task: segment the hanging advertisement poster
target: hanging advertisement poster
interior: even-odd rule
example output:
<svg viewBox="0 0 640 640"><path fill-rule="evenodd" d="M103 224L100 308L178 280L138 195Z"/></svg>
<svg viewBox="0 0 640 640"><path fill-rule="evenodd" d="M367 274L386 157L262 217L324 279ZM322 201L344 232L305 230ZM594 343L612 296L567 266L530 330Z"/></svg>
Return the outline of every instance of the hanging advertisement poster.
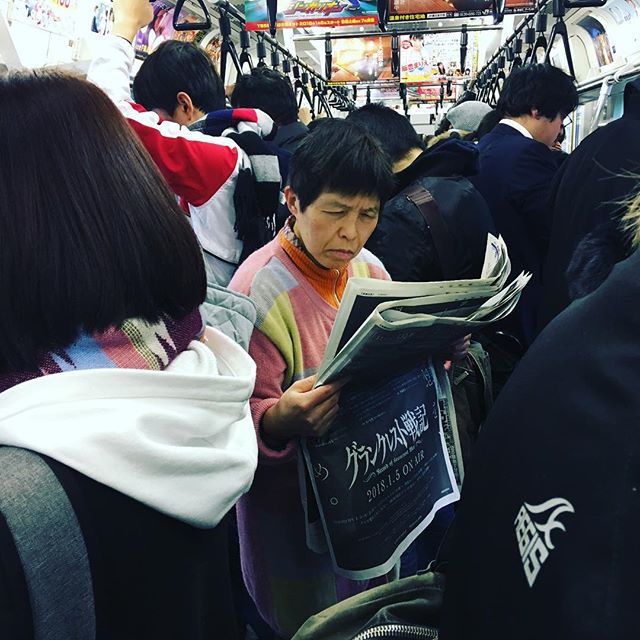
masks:
<svg viewBox="0 0 640 640"><path fill-rule="evenodd" d="M389 22L424 20L435 18L465 17L489 15L492 11L491 0L390 0L389 9L390 9ZM535 12L536 6L535 0L506 0L504 14Z"/></svg>
<svg viewBox="0 0 640 640"><path fill-rule="evenodd" d="M369 0L277 0L276 26L280 29L314 27L332 27L362 25L375 25L378 21L377 5L375 1ZM245 11L246 27L248 31L269 30L269 17L267 5L267 0L245 0Z"/></svg>
<svg viewBox="0 0 640 640"><path fill-rule="evenodd" d="M73 37L75 29L76 5L76 0L24 0L10 5L10 20L16 20L56 33Z"/></svg>
<svg viewBox="0 0 640 640"><path fill-rule="evenodd" d="M195 41L200 32L194 31L184 31L176 32L173 27L174 7L170 4L161 0L155 0L152 4L154 17L150 23L139 31L134 41L134 46L137 57L143 58L153 51L163 42L171 39L189 42ZM182 10L180 17L180 22L199 22L200 18Z"/></svg>
<svg viewBox="0 0 640 640"><path fill-rule="evenodd" d="M460 55L459 34L439 33L441 34L416 34L401 36L400 41L400 74L401 82L410 84L423 83L432 84L445 83L451 79L459 80L470 79L477 71L477 34L470 34L467 50L465 69L460 69Z"/></svg>
<svg viewBox="0 0 640 640"><path fill-rule="evenodd" d="M371 82L394 79L391 66L392 53L391 48L391 38L379 36L360 38L345 38L332 41L332 64L331 75L329 84L344 84L362 82Z"/></svg>

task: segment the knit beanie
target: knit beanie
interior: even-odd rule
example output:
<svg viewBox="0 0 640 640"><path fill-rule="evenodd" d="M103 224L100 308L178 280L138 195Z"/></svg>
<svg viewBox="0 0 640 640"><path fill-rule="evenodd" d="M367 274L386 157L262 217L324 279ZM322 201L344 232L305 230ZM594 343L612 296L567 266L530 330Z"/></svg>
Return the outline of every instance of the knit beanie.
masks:
<svg viewBox="0 0 640 640"><path fill-rule="evenodd" d="M472 101L466 101L458 105L453 107L447 112L446 117L452 125L454 129L471 132L475 132L483 118L492 109L489 105L480 101L470 100Z"/></svg>

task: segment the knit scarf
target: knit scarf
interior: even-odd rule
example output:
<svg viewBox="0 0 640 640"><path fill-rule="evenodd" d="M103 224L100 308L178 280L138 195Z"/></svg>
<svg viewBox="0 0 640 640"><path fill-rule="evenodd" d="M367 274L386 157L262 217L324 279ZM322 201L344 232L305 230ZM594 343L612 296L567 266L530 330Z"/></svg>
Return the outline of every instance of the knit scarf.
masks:
<svg viewBox="0 0 640 640"><path fill-rule="evenodd" d="M179 321L164 315L156 324L149 324L140 319L128 319L118 327L113 327L101 332L83 333L70 345L62 349L57 349L43 355L36 369L31 371L0 374L0 393L20 383L50 374L77 370L122 368L126 369L163 370L181 353L186 350L191 341L199 339L203 332L203 322L199 311L197 309Z"/></svg>
<svg viewBox="0 0 640 640"><path fill-rule="evenodd" d="M275 218L280 202L280 192L282 180L280 162L275 148L264 142L275 135L275 126L272 120L262 112L251 109L231 109L211 112L204 118L191 125L189 129L213 136L225 136L234 141L248 155L250 168L240 168L234 194L234 203L236 215L235 229L239 239L244 242L240 262L275 236Z"/></svg>

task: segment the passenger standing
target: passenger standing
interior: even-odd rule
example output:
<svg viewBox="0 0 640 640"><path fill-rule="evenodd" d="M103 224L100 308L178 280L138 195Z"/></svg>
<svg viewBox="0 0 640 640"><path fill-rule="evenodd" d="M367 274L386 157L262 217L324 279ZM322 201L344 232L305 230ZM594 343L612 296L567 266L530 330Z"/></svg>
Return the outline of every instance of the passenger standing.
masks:
<svg viewBox="0 0 640 640"><path fill-rule="evenodd" d="M619 221L636 186L633 176L640 173L640 80L636 79L625 87L623 116L587 136L565 161L551 188L551 202L553 222L549 252L544 271L544 300L540 320L543 327L570 303L566 271L578 244L588 233L595 232L601 246L600 256L592 255L590 259L605 263L605 270L611 268L614 262L622 258L629 249L623 239L623 231L617 228ZM613 258L606 260L604 249L618 245L622 251L608 251Z"/></svg>
<svg viewBox="0 0 640 640"><path fill-rule="evenodd" d="M369 586L367 581L349 581L334 573L329 553L317 554L306 547L306 520L301 501L298 470L299 437L323 435L334 421L342 383L336 382L313 389L313 376L320 364L348 278L353 276L389 279L380 261L363 247L378 222L380 207L391 187L392 177L388 162L379 144L356 124L332 119L306 138L292 157L289 185L285 191L291 217L275 239L254 254L239 268L229 287L251 297L258 309L258 319L249 350L259 369L251 404L259 449L259 466L254 484L237 509L243 577L261 615L280 636L290 638L309 616Z"/></svg>
<svg viewBox="0 0 640 640"><path fill-rule="evenodd" d="M70 578L87 580L95 606L95 637L110 640L203 640L238 637L229 577L225 515L250 486L257 461L257 447L248 407L255 378L255 365L240 347L214 329L205 329L197 307L204 301L206 286L204 263L192 229L151 159L109 98L94 85L73 77L39 71L0 79L0 146L12 152L0 157L0 296L4 302L0 316L0 444L43 453L42 468L63 486L61 501L77 519L89 567L65 566ZM21 565L4 517L0 517L0 624L3 638L31 638L30 621L39 617L53 638L72 637L50 626L60 617L89 629L81 602L63 602L63 612L50 605L56 594L40 592L35 608L31 582L22 575ZM35 548L31 537L26 541L38 558L63 552L70 541L49 536L50 549ZM10 499L6 480L15 470L3 468L3 511ZM29 512L24 517L32 534L44 523ZM29 126L15 127L19 117ZM27 496L32 485L20 488Z"/></svg>
<svg viewBox="0 0 640 640"><path fill-rule="evenodd" d="M536 332L536 317L540 303L542 266L547 252L552 218L549 204L550 186L558 167L556 155L550 148L557 139L563 120L577 105L577 92L572 78L557 68L547 65L534 65L516 69L509 75L503 87L498 106L504 117L478 144L480 155L479 174L471 179L488 204L498 231L502 234L509 249L513 274L525 270L532 272L533 277L523 294L516 310L502 325L503 329L513 333L526 347L532 342Z"/></svg>
<svg viewBox="0 0 640 640"><path fill-rule="evenodd" d="M257 67L239 78L231 96L231 104L235 107L248 107L261 110L270 116L278 127L273 139L274 145L292 154L309 133L308 127L299 120L297 103L294 91L289 78L276 70L265 67Z"/></svg>
<svg viewBox="0 0 640 640"><path fill-rule="evenodd" d="M381 259L393 280L418 282L480 277L484 258L488 233L496 233L492 217L482 196L468 179L477 172L478 152L473 144L457 140L446 141L426 151L424 145L406 117L380 104L369 104L349 114L348 119L359 124L378 140L390 158L395 178L394 192L384 206L380 221L366 245L369 250ZM440 256L428 224L416 207L405 195L410 187L423 187L432 195L451 241L447 256ZM451 267L446 273L443 264Z"/></svg>
<svg viewBox="0 0 640 640"><path fill-rule="evenodd" d="M273 121L265 114L249 109L223 113L219 119L215 111L225 107L224 87L210 59L194 44L167 41L145 60L134 83L134 89L150 110L131 102L129 84L134 57L132 42L139 29L151 20L154 11L147 0L114 0L115 21L112 35L104 38L102 54L93 60L87 77L110 96L144 144L174 193L184 201L190 215L192 225L204 251L210 280L225 287L241 260L272 237L273 221L279 202L280 176L278 162L273 153L264 149L261 138L272 133ZM206 133L224 131L225 136L205 134L186 128L195 124ZM263 155L267 160L264 164L259 158Z"/></svg>

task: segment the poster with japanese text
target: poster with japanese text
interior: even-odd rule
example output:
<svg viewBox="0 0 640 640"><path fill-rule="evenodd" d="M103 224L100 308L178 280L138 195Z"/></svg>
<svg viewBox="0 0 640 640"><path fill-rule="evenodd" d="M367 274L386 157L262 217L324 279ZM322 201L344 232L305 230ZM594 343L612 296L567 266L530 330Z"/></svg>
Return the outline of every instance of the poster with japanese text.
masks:
<svg viewBox="0 0 640 640"><path fill-rule="evenodd" d="M409 84L443 84L452 79L455 81L469 79L477 72L477 39L476 34L469 34L465 64L465 69L460 69L460 36L456 33L441 33L439 34L413 34L400 37L400 74L401 82Z"/></svg>
<svg viewBox="0 0 640 640"><path fill-rule="evenodd" d="M435 18L470 17L488 15L492 13L491 0L390 0L389 8L390 8L389 22L425 20ZM504 14L534 12L536 5L535 0L506 0Z"/></svg>
<svg viewBox="0 0 640 640"><path fill-rule="evenodd" d="M333 27L363 25L376 25L378 21L377 5L375 1L367 0L277 0L276 27L280 29L314 27ZM245 17L247 30L269 30L269 18L266 0L245 0Z"/></svg>
<svg viewBox="0 0 640 640"><path fill-rule="evenodd" d="M433 365L427 364L386 381L344 388L340 401L340 412L327 436L321 439L304 439L303 450L327 543L336 572L351 579L367 579L388 573L413 541L430 523L439 509L458 500L459 494L444 440L439 403L445 395L439 387ZM314 497L307 494L307 501Z"/></svg>
<svg viewBox="0 0 640 640"><path fill-rule="evenodd" d="M391 49L391 38L378 36L359 38L347 38L332 40L332 64L330 84L342 84L363 82L390 81L394 80L391 65L392 54Z"/></svg>

